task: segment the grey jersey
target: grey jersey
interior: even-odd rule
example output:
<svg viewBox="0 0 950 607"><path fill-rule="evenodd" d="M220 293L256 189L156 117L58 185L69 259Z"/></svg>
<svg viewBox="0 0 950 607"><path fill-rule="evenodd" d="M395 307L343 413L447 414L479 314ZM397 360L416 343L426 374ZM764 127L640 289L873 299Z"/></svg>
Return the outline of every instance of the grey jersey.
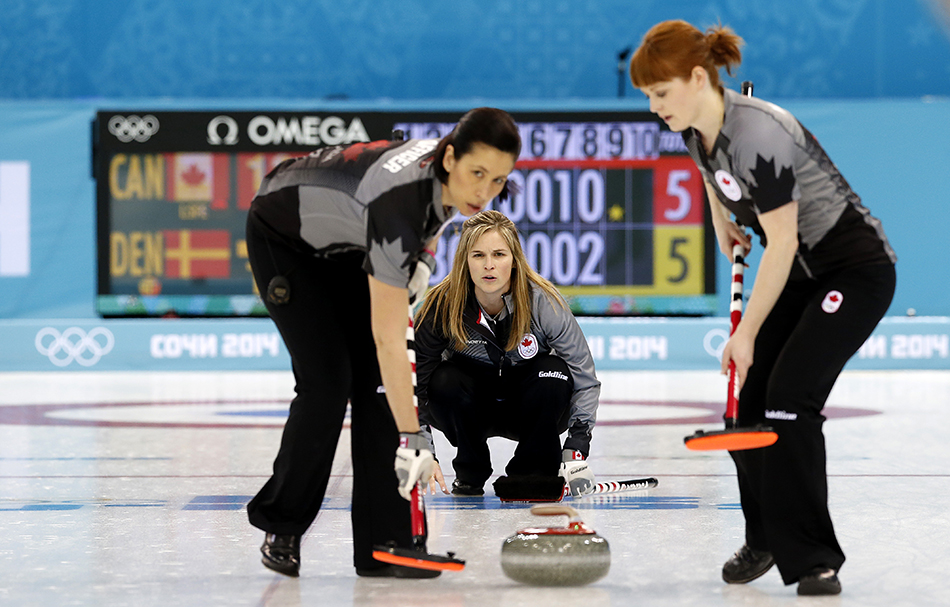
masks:
<svg viewBox="0 0 950 607"><path fill-rule="evenodd" d="M502 367L521 364L539 354L552 354L564 360L571 371L574 382L569 425L570 436L577 438L584 437L589 444L591 430L595 426L601 382L597 379L593 359L587 341L574 316L566 306L554 301L541 289L532 284L532 307L531 332L523 337L518 347L510 351L504 351L504 344L493 332L474 296L470 294L467 308L463 315L469 338L462 351L451 349L448 337L442 333L441 322L436 322L431 313L419 322L415 333L417 357L418 394L422 417L427 397L428 378L441 360L460 356L483 364ZM505 307L495 320L499 323L509 322L514 308L509 293L504 296Z"/></svg>
<svg viewBox="0 0 950 607"><path fill-rule="evenodd" d="M798 221L799 253L791 274L792 280L821 275L838 269L871 263L896 262L896 256L885 235L880 221L871 215L814 137L786 110L760 99L743 96L732 90L724 90L724 122L711 154L706 153L695 129L684 130L683 137L690 154L723 203L741 223L753 229L766 242L757 216L796 200L799 204Z"/></svg>
<svg viewBox="0 0 950 607"><path fill-rule="evenodd" d="M308 156L283 162L265 177L250 210L272 231L296 248L324 256L355 250L365 252L364 268L368 274L391 286L406 287L416 259L430 239L437 235L450 216L444 210L441 198L442 189L430 163L439 140L382 141L324 148Z"/></svg>

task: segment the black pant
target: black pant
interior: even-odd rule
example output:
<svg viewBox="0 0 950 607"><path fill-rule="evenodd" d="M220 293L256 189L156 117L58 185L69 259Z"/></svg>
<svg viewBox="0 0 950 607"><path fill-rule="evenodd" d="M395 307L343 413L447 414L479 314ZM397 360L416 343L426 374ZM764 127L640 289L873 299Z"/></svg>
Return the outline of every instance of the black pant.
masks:
<svg viewBox="0 0 950 607"><path fill-rule="evenodd" d="M524 364L505 368L501 375L496 367L463 361L460 356L440 363L432 373L428 388L428 405L436 426L458 450L452 464L458 479L480 487L493 472L487 438L501 436L518 442L514 455L505 468L508 475L533 475L556 476L561 462L561 448L559 434L567 429L574 381L567 365L562 359L552 355L539 355Z"/></svg>
<svg viewBox="0 0 950 607"><path fill-rule="evenodd" d="M896 281L894 267L885 263L844 270L817 281L788 284L760 330L755 342L754 361L739 397L739 425L743 427L763 422L773 427L779 435L778 442L767 448L731 453L737 468L742 507L746 522L746 542L752 549L771 551L785 583L792 584L813 567L824 566L838 569L846 559L835 535L828 507L825 443L822 428L825 418L821 413L831 389L845 364L868 338L891 303ZM837 291L843 296L836 310L832 292Z"/></svg>
<svg viewBox="0 0 950 607"><path fill-rule="evenodd" d="M264 294L272 277L279 272L290 279L290 302L281 306L264 300L291 356L296 387L271 477L247 506L250 523L268 533L303 535L319 512L328 484L331 468L349 400L350 404L353 478L352 517L355 567L372 568L382 565L372 558L372 546L393 540L403 547L411 547L409 503L398 494L394 463L399 434L384 394L377 393L381 381L371 329L368 283L359 259L333 261L298 252L278 240L268 237L252 215L247 224L248 257L260 292Z"/></svg>

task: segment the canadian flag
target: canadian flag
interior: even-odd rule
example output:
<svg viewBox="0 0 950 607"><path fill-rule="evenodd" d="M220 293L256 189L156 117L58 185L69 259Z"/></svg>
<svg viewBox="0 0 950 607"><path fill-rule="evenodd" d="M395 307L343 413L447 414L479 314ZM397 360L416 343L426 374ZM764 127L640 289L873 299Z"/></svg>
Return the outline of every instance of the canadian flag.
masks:
<svg viewBox="0 0 950 607"><path fill-rule="evenodd" d="M172 153L166 155L168 200L179 202L208 202L213 210L227 209L230 195L230 161L228 155L207 153Z"/></svg>

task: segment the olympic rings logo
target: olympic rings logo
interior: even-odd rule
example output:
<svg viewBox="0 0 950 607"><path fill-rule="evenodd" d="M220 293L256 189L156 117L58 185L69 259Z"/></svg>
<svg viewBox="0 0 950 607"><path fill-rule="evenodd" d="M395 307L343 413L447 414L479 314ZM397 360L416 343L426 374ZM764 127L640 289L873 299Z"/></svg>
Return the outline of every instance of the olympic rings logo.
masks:
<svg viewBox="0 0 950 607"><path fill-rule="evenodd" d="M53 327L45 327L38 332L35 339L35 347L40 354L48 357L53 364L59 367L65 367L75 361L82 366L89 367L98 363L102 357L112 351L115 341L112 332L103 327L97 327L87 333L78 327L71 327L61 333Z"/></svg>
<svg viewBox="0 0 950 607"><path fill-rule="evenodd" d="M729 339L729 334L726 330L720 329L711 329L705 336L703 341L704 349L709 355L721 360L724 349L726 344Z"/></svg>
<svg viewBox="0 0 950 607"><path fill-rule="evenodd" d="M142 117L135 115L131 115L127 117L117 115L112 117L109 121L108 126L109 132L115 136L120 142L128 143L134 140L140 142L145 142L159 130L159 120L154 116L150 114Z"/></svg>

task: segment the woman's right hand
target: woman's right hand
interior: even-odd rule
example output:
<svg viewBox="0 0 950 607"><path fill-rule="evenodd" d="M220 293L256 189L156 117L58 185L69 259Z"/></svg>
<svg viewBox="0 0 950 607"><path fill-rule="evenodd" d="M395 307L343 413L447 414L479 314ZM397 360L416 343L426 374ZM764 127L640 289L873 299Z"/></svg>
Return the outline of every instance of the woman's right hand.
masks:
<svg viewBox="0 0 950 607"><path fill-rule="evenodd" d="M713 226L721 252L731 260L734 240L740 242L746 255L751 248L751 240L743 228L738 225L732 218L732 214L721 202L715 189L709 182L704 180Z"/></svg>
<svg viewBox="0 0 950 607"><path fill-rule="evenodd" d="M716 233L721 252L731 260L733 251L733 245L736 240L742 245L745 255L749 254L752 244L751 239L742 227L730 220L723 224L723 230L717 230Z"/></svg>
<svg viewBox="0 0 950 607"><path fill-rule="evenodd" d="M436 462L433 472L428 484L429 490L432 495L436 495L436 487L439 486L444 494L449 494L450 492L445 482L441 468L438 462Z"/></svg>

